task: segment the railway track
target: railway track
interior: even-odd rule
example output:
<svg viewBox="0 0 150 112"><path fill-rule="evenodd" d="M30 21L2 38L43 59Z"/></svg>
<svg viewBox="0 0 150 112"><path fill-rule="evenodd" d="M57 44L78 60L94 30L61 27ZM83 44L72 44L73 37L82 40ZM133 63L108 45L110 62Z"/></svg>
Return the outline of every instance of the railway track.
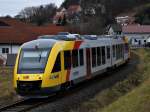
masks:
<svg viewBox="0 0 150 112"><path fill-rule="evenodd" d="M64 92L57 92L59 93L55 93L48 97L42 98L30 98L19 100L13 103L6 106L1 107L1 104L0 107L0 112L25 112L33 109L38 107L39 106L44 105L48 103L52 102L62 97L62 96L66 96L68 94L64 94Z"/></svg>
<svg viewBox="0 0 150 112"><path fill-rule="evenodd" d="M82 82L82 83L77 85L71 89L72 90L66 92L62 94L57 94L53 95L48 98L38 99L27 99L21 100L7 106L3 107L0 106L0 112L24 112L32 110L36 110L36 108L38 108L40 106L46 105L50 103L52 104L56 104L55 103L59 105L60 100L61 101L60 105L64 105L67 104L68 106L68 103L65 103L65 98L66 99L67 99L66 102L70 102L71 105L72 100L71 100L68 99L72 99L73 98L68 98L74 96L71 94L76 93L79 91L82 91L83 88L87 88L86 87L91 85L90 89L94 87L92 86L93 84L95 88L95 84L94 83L98 84L99 80L101 80L101 83L105 82L109 82L113 84L114 83L118 81L116 80L115 82L111 82L111 80L109 81L104 81L110 78L108 77L117 77L117 75L109 75L111 74L117 73L117 71L119 71L125 68L128 70L132 65L136 65L137 64L133 61L132 63L128 63L129 67L127 66L119 67L119 68L114 70L109 74L109 72L105 73L103 74L105 75L100 76L95 78L90 81L92 83L86 82ZM105 84L99 84L101 85L97 86L98 89L94 91L100 91L99 87L100 88L107 88L108 84L103 83ZM85 91L83 90L84 91L80 93L84 93L83 92L90 95L91 95L93 90L91 90L91 93L85 92L86 90ZM55 105L53 108L47 110L47 111L51 111L51 109L54 109L55 111ZM56 106L57 108L56 110L61 107ZM82 96L79 94L78 92L79 96ZM85 94L82 95L85 96ZM66 105L65 107L67 108ZM125 74L124 76L126 76ZM62 98L62 102L61 100ZM50 108L50 106L48 107Z"/></svg>
<svg viewBox="0 0 150 112"><path fill-rule="evenodd" d="M20 100L16 102L6 106L2 107L0 107L0 112L24 112L35 108L40 105L43 105L53 100L55 100L51 97L52 98L48 97L50 98L45 99L47 98L37 99L26 99Z"/></svg>
<svg viewBox="0 0 150 112"><path fill-rule="evenodd" d="M24 100L20 100L11 104L8 105L0 108L0 112L21 112L25 111L30 108L31 108L39 103L33 104L35 105L31 104L33 101L31 103L31 99L22 99Z"/></svg>
<svg viewBox="0 0 150 112"><path fill-rule="evenodd" d="M49 103L58 100L56 99L60 99L68 95L68 96L75 92L79 91L83 88L86 87L88 82L82 82L82 86L79 84L72 88L70 88L70 91L66 91L61 93L62 94L54 94L47 98L31 99L26 99L20 100L12 104L2 107L0 107L0 112L24 112L29 111L38 107L38 106L45 105ZM106 76L101 75L104 77L101 77L101 81L104 78L106 78ZM106 74L108 73L108 76L109 74L107 71L107 73L103 73ZM94 79L90 80L93 82L92 80L96 80ZM114 70L117 71L119 70Z"/></svg>

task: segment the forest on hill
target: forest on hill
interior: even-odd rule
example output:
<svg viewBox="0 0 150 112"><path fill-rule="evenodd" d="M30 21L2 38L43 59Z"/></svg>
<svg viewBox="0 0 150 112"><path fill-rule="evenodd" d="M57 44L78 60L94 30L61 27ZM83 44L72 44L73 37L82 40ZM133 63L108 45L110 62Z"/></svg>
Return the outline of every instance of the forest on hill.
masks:
<svg viewBox="0 0 150 112"><path fill-rule="evenodd" d="M115 17L119 14L127 11L129 12L135 7L150 3L150 0L64 0L64 1L61 6L62 7L56 7L55 4L48 4L43 6L31 7L27 7L20 12L20 13L15 17L20 19L23 21L31 23L37 25L44 25L48 23L53 23L53 18L58 10L64 7L65 7L67 10L70 5L80 5L82 10L78 15L79 17L80 22L76 24L68 23L67 26L69 26L70 29L76 29L78 30L74 33L80 33L82 32L88 34L100 34L105 33L105 28L110 24L114 24L115 22ZM136 22L138 23L145 24L150 23L150 18L149 14L150 14L148 9L144 9L144 12L142 9L136 16ZM142 14L143 12L143 16Z"/></svg>
<svg viewBox="0 0 150 112"><path fill-rule="evenodd" d="M109 14L116 15L122 12L123 11L130 10L130 9L139 5L146 4L146 3L150 3L150 0L65 0L62 4L61 6L67 8L71 5L74 4L79 4L81 5L83 9L90 7L99 7L99 4L104 5L106 9Z"/></svg>
<svg viewBox="0 0 150 112"><path fill-rule="evenodd" d="M81 32L83 32L91 34L91 33L98 34L105 33L104 31L107 25L116 23L115 22L115 17L121 13L124 12L130 12L131 10L132 9L136 7L141 6L141 5L150 3L150 0L65 0L62 4L61 6L67 8L71 5L74 4L79 4L81 6L82 10L81 17L80 15L81 23L76 27L80 27L75 29L81 29ZM137 15L139 18L138 18L137 22L140 22L141 18L139 15L141 14ZM91 14L90 11L93 11L94 9L94 14ZM86 13L89 12L88 14Z"/></svg>
<svg viewBox="0 0 150 112"><path fill-rule="evenodd" d="M135 22L143 25L150 25L150 4L148 4L140 8L136 15L135 16Z"/></svg>

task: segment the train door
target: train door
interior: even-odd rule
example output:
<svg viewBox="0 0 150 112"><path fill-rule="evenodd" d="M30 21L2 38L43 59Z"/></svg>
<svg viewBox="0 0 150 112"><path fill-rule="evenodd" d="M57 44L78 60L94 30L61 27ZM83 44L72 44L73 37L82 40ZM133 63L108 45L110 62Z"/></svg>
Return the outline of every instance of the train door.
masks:
<svg viewBox="0 0 150 112"><path fill-rule="evenodd" d="M87 79L90 79L91 77L91 57L90 48L87 48L86 51L86 60L87 64L86 69Z"/></svg>
<svg viewBox="0 0 150 112"><path fill-rule="evenodd" d="M51 79L52 79L51 84L57 85L61 83L62 69L62 53L61 52L57 54L59 55L56 56L56 59L52 70ZM54 79L55 79L55 80L54 81Z"/></svg>
<svg viewBox="0 0 150 112"><path fill-rule="evenodd" d="M71 52L69 49L68 51L64 51L63 58L62 60L64 61L63 64L62 70L64 71L62 71L64 75L65 74L68 76L62 75L62 83L66 82L64 81L69 81L70 80L71 66L71 56L72 58Z"/></svg>

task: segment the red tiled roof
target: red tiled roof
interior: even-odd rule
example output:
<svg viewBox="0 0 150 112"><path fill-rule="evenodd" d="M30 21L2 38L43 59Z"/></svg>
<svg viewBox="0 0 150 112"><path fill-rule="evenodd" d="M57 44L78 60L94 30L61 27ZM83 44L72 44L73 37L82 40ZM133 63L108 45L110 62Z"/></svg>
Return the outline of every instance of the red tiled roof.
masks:
<svg viewBox="0 0 150 112"><path fill-rule="evenodd" d="M125 33L150 33L150 25L126 25L128 26L123 26L122 30L124 34Z"/></svg>
<svg viewBox="0 0 150 112"><path fill-rule="evenodd" d="M28 41L33 40L37 38L37 36L44 35L54 35L58 33L59 32L66 31L66 28L61 26L52 25L44 26L39 26L41 27L31 25L29 24L24 23L14 19L8 19L0 18L0 21L2 21L10 25L11 26L0 26L0 43L3 44L1 43L6 43L21 44Z"/></svg>

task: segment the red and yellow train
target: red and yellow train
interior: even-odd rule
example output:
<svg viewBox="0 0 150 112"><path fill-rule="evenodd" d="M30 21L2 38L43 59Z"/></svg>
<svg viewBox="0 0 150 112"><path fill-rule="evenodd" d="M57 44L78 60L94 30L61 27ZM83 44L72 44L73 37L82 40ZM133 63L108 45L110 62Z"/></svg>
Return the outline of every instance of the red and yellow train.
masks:
<svg viewBox="0 0 150 112"><path fill-rule="evenodd" d="M69 37L65 37L53 36L55 37L47 36L42 36L42 38L28 42L22 45L19 51L16 62L14 72L14 87L19 95L24 96L47 96L54 92L61 90L63 88L69 88L72 84L76 84L82 81L87 80L97 75L99 75L106 71L110 68L119 66L127 62L130 57L130 52L128 42L126 38L109 36L104 36L99 38L91 39L87 38L77 39L65 39Z"/></svg>

